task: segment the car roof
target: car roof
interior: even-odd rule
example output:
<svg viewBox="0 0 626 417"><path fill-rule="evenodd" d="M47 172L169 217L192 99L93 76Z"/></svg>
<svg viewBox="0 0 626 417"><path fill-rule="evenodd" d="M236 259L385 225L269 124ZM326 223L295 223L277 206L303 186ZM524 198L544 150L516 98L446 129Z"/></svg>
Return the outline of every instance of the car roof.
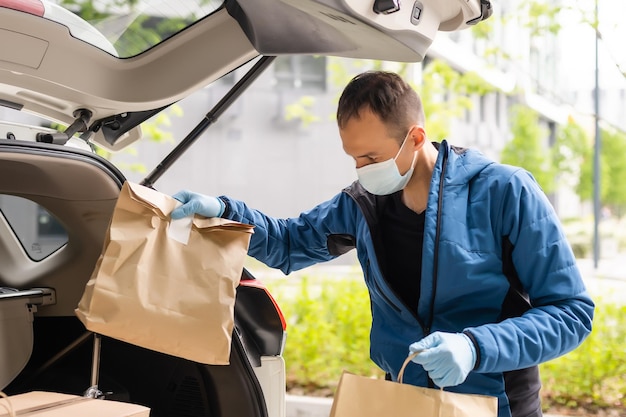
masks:
<svg viewBox="0 0 626 417"><path fill-rule="evenodd" d="M142 136L138 125L161 109L174 103L258 57L299 54L335 56L405 62L421 62L438 31L462 30L489 16L492 7L486 0L423 0L405 4L398 1L328 0L180 0L174 1L140 0L127 7L112 8L107 0L93 0L95 8L90 18L85 20L75 15L72 10L46 0L0 0L0 104L44 117L69 126L79 117L86 117L92 141L110 151L118 151Z"/></svg>

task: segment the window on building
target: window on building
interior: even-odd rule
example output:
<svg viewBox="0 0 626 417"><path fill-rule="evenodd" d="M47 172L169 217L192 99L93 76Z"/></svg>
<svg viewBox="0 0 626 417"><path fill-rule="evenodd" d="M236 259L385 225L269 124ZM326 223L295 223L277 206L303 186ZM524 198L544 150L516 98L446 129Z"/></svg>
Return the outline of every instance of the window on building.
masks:
<svg viewBox="0 0 626 417"><path fill-rule="evenodd" d="M486 122L487 120L487 111L488 113L487 104L487 99L486 95L481 95L479 99L479 103L478 104L479 108L480 122Z"/></svg>
<svg viewBox="0 0 626 417"><path fill-rule="evenodd" d="M503 122L502 107L502 93L500 92L496 92L495 95L495 113L494 115L495 119L495 123L498 128L503 128L504 124Z"/></svg>
<svg viewBox="0 0 626 417"><path fill-rule="evenodd" d="M318 91L326 91L326 57L320 56L297 55L295 56L282 56L277 58L273 64L275 80L278 88L285 89L298 89Z"/></svg>
<svg viewBox="0 0 626 417"><path fill-rule="evenodd" d="M0 195L0 213L13 231L27 254L33 261L39 261L47 257L59 249L66 244L68 240L68 236L62 224L49 212L44 208L36 203L27 199L10 195Z"/></svg>

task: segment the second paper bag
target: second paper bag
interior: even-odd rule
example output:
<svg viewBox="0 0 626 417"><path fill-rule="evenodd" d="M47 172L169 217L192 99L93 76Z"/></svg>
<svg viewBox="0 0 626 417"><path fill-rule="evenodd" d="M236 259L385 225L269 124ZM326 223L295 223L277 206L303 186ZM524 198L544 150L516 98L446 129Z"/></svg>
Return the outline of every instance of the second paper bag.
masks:
<svg viewBox="0 0 626 417"><path fill-rule="evenodd" d="M421 387L401 383L404 369L412 357L408 356L400 372L399 382L369 378L344 372L341 377L333 401L330 417L378 417L383 416L410 417L496 417L498 412L497 398L488 396L455 393L441 390Z"/></svg>
<svg viewBox="0 0 626 417"><path fill-rule="evenodd" d="M193 217L172 222L169 215L179 202L169 196L138 184L125 182L117 201L101 255L76 310L76 314L88 330L152 350L202 363L220 365L229 363L232 333L234 325L234 306L237 286L241 276L253 226L218 218Z"/></svg>

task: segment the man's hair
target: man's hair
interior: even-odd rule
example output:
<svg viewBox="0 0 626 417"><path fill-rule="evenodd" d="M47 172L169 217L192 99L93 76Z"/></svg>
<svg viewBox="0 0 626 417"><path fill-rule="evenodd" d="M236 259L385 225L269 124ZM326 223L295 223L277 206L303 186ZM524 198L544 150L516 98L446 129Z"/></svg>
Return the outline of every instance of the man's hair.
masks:
<svg viewBox="0 0 626 417"><path fill-rule="evenodd" d="M421 99L411 86L395 73L382 71L368 71L354 77L345 88L339 100L337 112L337 121L340 128L344 127L351 118L360 118L360 111L367 108L377 115L386 126L391 136L403 140L409 128L415 124L424 126L424 114Z"/></svg>

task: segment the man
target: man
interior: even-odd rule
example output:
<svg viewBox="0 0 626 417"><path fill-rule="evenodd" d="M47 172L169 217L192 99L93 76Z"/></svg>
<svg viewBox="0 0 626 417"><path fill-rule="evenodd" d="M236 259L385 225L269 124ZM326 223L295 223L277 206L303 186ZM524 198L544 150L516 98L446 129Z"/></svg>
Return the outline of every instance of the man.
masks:
<svg viewBox="0 0 626 417"><path fill-rule="evenodd" d="M224 196L217 198L183 191L173 196L184 204L171 213L174 219L195 213L210 217L220 216L255 226L248 253L271 267L280 268L285 274L336 257L355 247L372 301L371 359L395 380L405 358L412 352L420 351L404 373L404 382L420 386L449 387L450 391L498 396L500 417L542 416L539 397L540 381L536 365L564 354L578 346L591 331L594 305L587 293L574 258L553 208L530 174L522 169L495 163L474 150L451 147L447 142L431 143L425 134L423 106L416 92L395 73L369 72L356 76L343 91L336 114L344 151L355 160L358 180L330 200L293 219L274 219L236 200Z"/></svg>

